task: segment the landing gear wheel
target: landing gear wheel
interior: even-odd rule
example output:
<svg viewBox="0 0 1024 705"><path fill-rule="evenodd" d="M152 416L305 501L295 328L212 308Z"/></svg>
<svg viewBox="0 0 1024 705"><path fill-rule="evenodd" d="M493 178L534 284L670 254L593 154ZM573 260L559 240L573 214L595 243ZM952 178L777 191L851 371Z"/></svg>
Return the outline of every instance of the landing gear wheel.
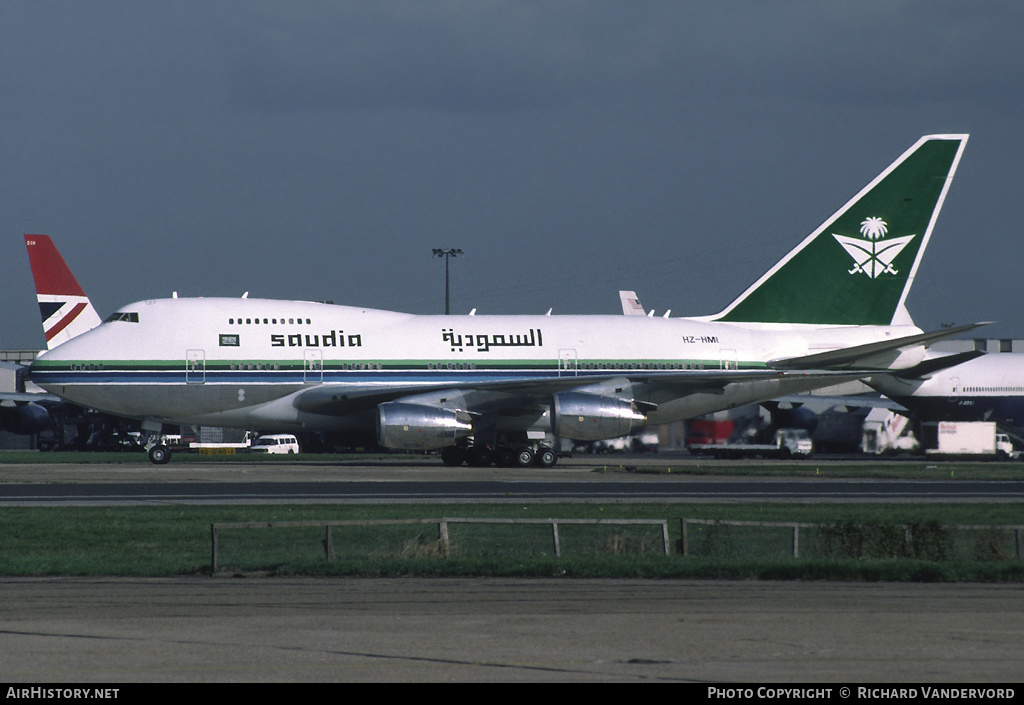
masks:
<svg viewBox="0 0 1024 705"><path fill-rule="evenodd" d="M490 449L486 447L474 447L470 449L468 460L469 464L476 467L488 467L494 463L494 452Z"/></svg>
<svg viewBox="0 0 1024 705"><path fill-rule="evenodd" d="M541 467L553 467L557 462L558 457L556 452L552 448L542 447L539 450L536 456L536 463Z"/></svg>
<svg viewBox="0 0 1024 705"><path fill-rule="evenodd" d="M153 464L160 465L166 464L170 461L171 453L167 446L160 444L158 444L151 447L148 452L148 457Z"/></svg>
<svg viewBox="0 0 1024 705"><path fill-rule="evenodd" d="M521 467L526 467L530 465L534 462L535 454L532 448L527 447L523 447L516 452L516 463Z"/></svg>
<svg viewBox="0 0 1024 705"><path fill-rule="evenodd" d="M516 463L516 454L510 447L502 447L499 448L495 457L495 463L500 467L506 468L514 466Z"/></svg>
<svg viewBox="0 0 1024 705"><path fill-rule="evenodd" d="M444 465L452 467L461 465L465 461L465 456L461 448L450 446L443 449L441 453L441 458Z"/></svg>

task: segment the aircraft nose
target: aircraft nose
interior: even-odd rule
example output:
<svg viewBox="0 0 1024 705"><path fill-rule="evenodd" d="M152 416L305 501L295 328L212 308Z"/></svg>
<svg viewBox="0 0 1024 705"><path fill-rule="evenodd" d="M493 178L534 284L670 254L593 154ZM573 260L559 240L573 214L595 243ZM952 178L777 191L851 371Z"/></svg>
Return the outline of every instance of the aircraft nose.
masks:
<svg viewBox="0 0 1024 705"><path fill-rule="evenodd" d="M43 351L29 364L27 373L28 379L35 381L35 379L45 368L47 362L46 357L46 351Z"/></svg>
<svg viewBox="0 0 1024 705"><path fill-rule="evenodd" d="M72 358L67 354L66 348L73 346L73 341L69 341L54 349L43 351L29 364L27 378L40 387L49 391L51 386L57 383L53 376L60 371L61 361Z"/></svg>

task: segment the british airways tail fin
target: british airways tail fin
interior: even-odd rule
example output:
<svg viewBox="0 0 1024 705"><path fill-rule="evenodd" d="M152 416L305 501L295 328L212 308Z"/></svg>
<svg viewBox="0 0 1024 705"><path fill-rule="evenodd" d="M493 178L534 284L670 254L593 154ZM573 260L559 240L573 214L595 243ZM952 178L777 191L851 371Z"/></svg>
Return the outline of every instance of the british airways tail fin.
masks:
<svg viewBox="0 0 1024 705"><path fill-rule="evenodd" d="M47 347L51 349L99 325L101 319L50 238L45 235L24 235L35 284Z"/></svg>
<svg viewBox="0 0 1024 705"><path fill-rule="evenodd" d="M961 134L924 136L722 312L709 318L720 321L835 325L885 325L905 323L909 318L903 306L969 136Z"/></svg>
<svg viewBox="0 0 1024 705"><path fill-rule="evenodd" d="M631 316L645 316L646 314L635 292L631 291L619 291L620 299L624 315Z"/></svg>

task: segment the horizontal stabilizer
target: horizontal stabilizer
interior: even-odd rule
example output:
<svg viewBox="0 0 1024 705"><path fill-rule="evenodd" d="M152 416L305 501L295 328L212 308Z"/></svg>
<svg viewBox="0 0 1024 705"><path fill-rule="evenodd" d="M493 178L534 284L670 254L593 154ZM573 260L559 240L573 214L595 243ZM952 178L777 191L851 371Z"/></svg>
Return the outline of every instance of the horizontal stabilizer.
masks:
<svg viewBox="0 0 1024 705"><path fill-rule="evenodd" d="M960 334L988 324L988 321L903 337L890 340L860 345L804 356L770 361L769 366L775 369L830 369L860 365L864 359L886 352L897 350L904 347L919 345L956 336Z"/></svg>
<svg viewBox="0 0 1024 705"><path fill-rule="evenodd" d="M971 350L973 351L962 352L926 360L908 369L897 371L895 375L904 379L920 379L935 373L964 363L986 354L984 351Z"/></svg>

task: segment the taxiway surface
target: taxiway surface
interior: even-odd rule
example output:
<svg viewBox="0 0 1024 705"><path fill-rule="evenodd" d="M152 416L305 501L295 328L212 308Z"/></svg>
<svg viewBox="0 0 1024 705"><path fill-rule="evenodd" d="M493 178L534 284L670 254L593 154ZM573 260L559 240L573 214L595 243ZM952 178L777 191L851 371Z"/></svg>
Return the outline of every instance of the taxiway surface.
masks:
<svg viewBox="0 0 1024 705"><path fill-rule="evenodd" d="M238 682L484 682L547 681L607 682L882 683L1019 682L1024 666L1019 634L1024 633L1024 591L1020 586L609 580L405 579L105 579L45 578L0 581L0 681L23 683Z"/></svg>
<svg viewBox="0 0 1024 705"><path fill-rule="evenodd" d="M305 460L291 463L239 462L183 462L153 467L140 455L137 462L121 464L6 464L0 472L0 505L247 503L356 503L589 502L882 502L1024 502L1024 480L973 481L966 477L935 480L878 480L831 476L828 461L814 461L818 475L799 479L773 476L713 477L685 473L687 465L708 465L708 461L665 457L634 459L587 457L566 459L553 468L446 468L435 458L411 458L403 462L329 461ZM629 472L630 464L661 468L658 473ZM775 461L745 461L754 468Z"/></svg>

